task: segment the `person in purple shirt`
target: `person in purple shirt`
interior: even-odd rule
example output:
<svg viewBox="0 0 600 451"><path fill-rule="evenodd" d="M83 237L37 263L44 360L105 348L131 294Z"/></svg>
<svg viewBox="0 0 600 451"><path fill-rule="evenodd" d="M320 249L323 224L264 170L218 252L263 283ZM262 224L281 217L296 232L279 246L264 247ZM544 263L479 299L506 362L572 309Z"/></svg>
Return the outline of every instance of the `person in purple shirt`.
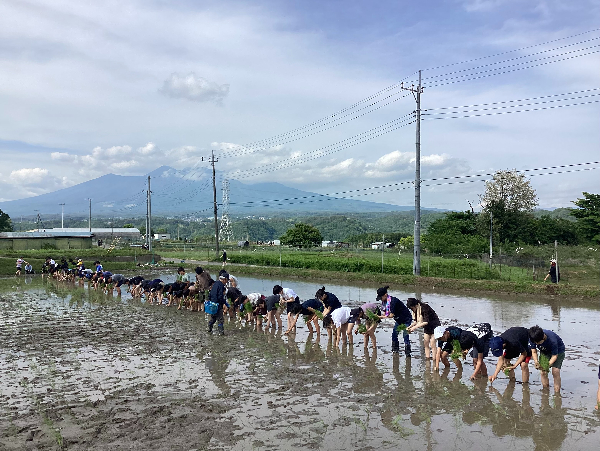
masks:
<svg viewBox="0 0 600 451"><path fill-rule="evenodd" d="M555 333L549 330L543 329L537 325L529 328L529 334L532 351L532 357L535 363L536 368L541 370L541 379L543 388L549 388L549 374L540 367L537 350L548 358L553 377L555 393L559 393L561 388L561 379L560 370L565 357L565 346L563 340Z"/></svg>
<svg viewBox="0 0 600 451"><path fill-rule="evenodd" d="M365 322L366 328L366 332L363 333L364 339L364 347L367 348L369 344L370 339L374 350L376 349L376 340L375 331L378 325L381 321L380 319L376 321L369 319L367 315L367 311L379 317L381 314L379 303L364 303L361 307L353 309L351 313L351 320L354 324L349 321L350 324L352 324L352 328L349 327L348 334L351 334L352 329L356 329L353 334L358 334L358 328L363 320Z"/></svg>

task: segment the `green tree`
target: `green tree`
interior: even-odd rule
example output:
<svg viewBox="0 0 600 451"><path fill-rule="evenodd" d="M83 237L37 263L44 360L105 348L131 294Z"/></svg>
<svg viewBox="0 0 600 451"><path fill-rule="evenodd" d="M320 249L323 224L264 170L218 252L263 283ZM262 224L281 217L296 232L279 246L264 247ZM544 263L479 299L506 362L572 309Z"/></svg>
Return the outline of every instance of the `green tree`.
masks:
<svg viewBox="0 0 600 451"><path fill-rule="evenodd" d="M454 212L446 213L444 217L437 219L431 223L425 235L423 235L423 243L427 250L434 253L449 254L471 254L485 252L487 241L485 237L478 233L478 215L469 211L464 212Z"/></svg>
<svg viewBox="0 0 600 451"><path fill-rule="evenodd" d="M496 172L491 181L487 181L484 194L480 195L480 200L484 213L480 215L479 228L482 235L489 234L490 213L493 217L493 225L494 241L507 242L529 242L535 239L535 226L532 212L537 204L537 197L535 192L526 176L514 170L501 171Z"/></svg>
<svg viewBox="0 0 600 451"><path fill-rule="evenodd" d="M310 247L320 245L323 239L321 234L318 229L310 225L302 223L296 223L293 228L288 229L284 235L280 239L282 244L297 247Z"/></svg>
<svg viewBox="0 0 600 451"><path fill-rule="evenodd" d="M10 219L9 215L0 210L0 232L9 232L13 230L12 225L11 219Z"/></svg>
<svg viewBox="0 0 600 451"><path fill-rule="evenodd" d="M577 223L581 236L585 239L595 243L600 243L600 195L583 192L584 198L580 198L572 202L579 208L574 210L570 213L577 219Z"/></svg>

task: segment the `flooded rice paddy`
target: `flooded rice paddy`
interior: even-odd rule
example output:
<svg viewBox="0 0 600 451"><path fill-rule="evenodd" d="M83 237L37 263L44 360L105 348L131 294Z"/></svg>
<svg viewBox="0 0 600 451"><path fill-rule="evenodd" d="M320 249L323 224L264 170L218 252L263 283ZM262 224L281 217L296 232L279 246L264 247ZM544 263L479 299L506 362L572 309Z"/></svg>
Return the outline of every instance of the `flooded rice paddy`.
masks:
<svg viewBox="0 0 600 451"><path fill-rule="evenodd" d="M0 279L0 449L15 450L121 450L272 450L305 449L346 450L451 450L455 449L524 450L596 450L600 439L600 418L594 411L600 350L599 307L570 305L565 301L542 301L517 297L493 299L429 293L416 293L436 310L444 323L464 325L483 321L491 323L496 333L515 325L530 326L536 324L556 331L564 340L568 350L562 373L562 397L542 390L539 374L531 364L531 384L511 383L501 374L492 386L486 380L468 381L473 369L468 359L462 372L452 365L451 369L433 373L430 362L423 359L422 334L410 334L414 352L411 358L391 353L391 324L384 324L377 330L378 350L364 350L360 337L352 346L333 348L325 335L308 337L306 326L299 320L296 337L286 337L275 331L256 331L233 322L225 324L226 337L207 336L205 314L140 303L125 294L121 297L36 278ZM320 284L239 277L242 291L270 294L275 282L295 289L302 299L313 297ZM337 294L346 306L356 306L374 299L374 287L356 287L327 284L327 289ZM391 294L403 298L416 294L391 290ZM485 360L490 371L496 360L490 356Z"/></svg>

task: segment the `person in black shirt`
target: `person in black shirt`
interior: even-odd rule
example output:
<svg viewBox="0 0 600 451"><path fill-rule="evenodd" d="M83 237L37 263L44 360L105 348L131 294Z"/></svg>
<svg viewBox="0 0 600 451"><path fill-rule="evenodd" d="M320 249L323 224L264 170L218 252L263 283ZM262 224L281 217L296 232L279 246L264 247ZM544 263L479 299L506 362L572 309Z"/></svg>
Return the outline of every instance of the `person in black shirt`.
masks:
<svg viewBox="0 0 600 451"><path fill-rule="evenodd" d="M377 300L381 301L382 305L382 309L385 313L380 318L393 318L395 322L392 333L392 352L398 353L400 349L399 341L398 337L400 328L405 328L402 330L406 356L410 356L411 352L411 347L408 333L406 329L412 324L412 315L410 310L397 298L388 295L388 290L389 286L379 287L377 291Z"/></svg>
<svg viewBox="0 0 600 451"><path fill-rule="evenodd" d="M439 368L439 361L441 360L447 368L449 366L449 362L447 358L447 354L454 352L454 341L457 340L460 346L460 351L464 358L471 347L477 351L477 357L474 371L470 378L472 381L479 375L487 375L487 369L483 360L484 356L484 351L486 347L483 339L478 338L473 332L456 327L443 328L443 326L438 326L434 333L434 338L438 338L438 351L436 355L435 368L436 372ZM457 366L462 368L461 362L457 359L454 360Z"/></svg>
<svg viewBox="0 0 600 451"><path fill-rule="evenodd" d="M551 266L548 273L544 279L545 282L550 276L552 284L553 283L558 283L560 280L560 273L558 270L557 264L555 259L551 259Z"/></svg>
<svg viewBox="0 0 600 451"><path fill-rule="evenodd" d="M441 325L441 323L436 313L429 305L414 298L409 298L406 305L412 312L413 321L406 331L410 333L421 327L424 329L424 341L425 355L426 359L432 358L431 351L435 352L436 348L434 336L433 336L435 328Z"/></svg>
<svg viewBox="0 0 600 451"><path fill-rule="evenodd" d="M529 372L528 363L532 356L529 341L529 334L528 329L521 327L512 327L507 330L498 337L493 337L490 341L490 349L493 355L498 358L496 369L493 375L489 377L490 383L494 381L499 373L505 368L510 368L509 378L515 380L515 375L514 371L520 364L522 371L522 383L528 383L529 377ZM518 358L513 366L510 361L514 358Z"/></svg>

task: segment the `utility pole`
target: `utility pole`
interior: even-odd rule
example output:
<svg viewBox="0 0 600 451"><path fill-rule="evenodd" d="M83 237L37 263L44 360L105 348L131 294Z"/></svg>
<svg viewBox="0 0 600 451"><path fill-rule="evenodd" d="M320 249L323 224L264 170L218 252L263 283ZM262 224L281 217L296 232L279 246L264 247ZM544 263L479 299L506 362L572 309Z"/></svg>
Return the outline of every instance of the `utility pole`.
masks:
<svg viewBox="0 0 600 451"><path fill-rule="evenodd" d="M417 88L413 84L409 87L405 87L401 83L401 89L412 92L415 98L416 104L415 116L416 122L415 176L415 212L414 235L413 274L419 276L421 272L421 264L420 260L421 254L421 246L420 242L421 228L420 193L420 138L421 104L421 94L423 91L421 80L421 70L419 70L419 78Z"/></svg>
<svg viewBox="0 0 600 451"><path fill-rule="evenodd" d="M64 209L65 203L61 203L59 204L61 207L61 229L64 229Z"/></svg>
<svg viewBox="0 0 600 451"><path fill-rule="evenodd" d="M151 177L149 176L148 175L148 179L147 202L147 220L148 224L147 229L148 239L147 243L149 252L152 252L152 244L151 221L151 184L150 186L151 180L150 182Z"/></svg>
<svg viewBox="0 0 600 451"><path fill-rule="evenodd" d="M92 199L90 198L88 198L89 202L89 215L88 220L89 232L91 235L92 230L91 226L92 208Z"/></svg>
<svg viewBox="0 0 600 451"><path fill-rule="evenodd" d="M490 211L490 228L489 249L489 264L490 270L492 267L493 247L493 214L491 210Z"/></svg>
<svg viewBox="0 0 600 451"><path fill-rule="evenodd" d="M214 158L214 150L212 150L211 160L208 162L212 165L213 185L213 192L214 214L215 237L216 239L216 254L219 258L219 238L218 215L217 201L216 186L216 179L215 164L219 160Z"/></svg>
<svg viewBox="0 0 600 451"><path fill-rule="evenodd" d="M40 219L39 210L33 210L36 212L37 216L36 220L38 232L40 232Z"/></svg>

